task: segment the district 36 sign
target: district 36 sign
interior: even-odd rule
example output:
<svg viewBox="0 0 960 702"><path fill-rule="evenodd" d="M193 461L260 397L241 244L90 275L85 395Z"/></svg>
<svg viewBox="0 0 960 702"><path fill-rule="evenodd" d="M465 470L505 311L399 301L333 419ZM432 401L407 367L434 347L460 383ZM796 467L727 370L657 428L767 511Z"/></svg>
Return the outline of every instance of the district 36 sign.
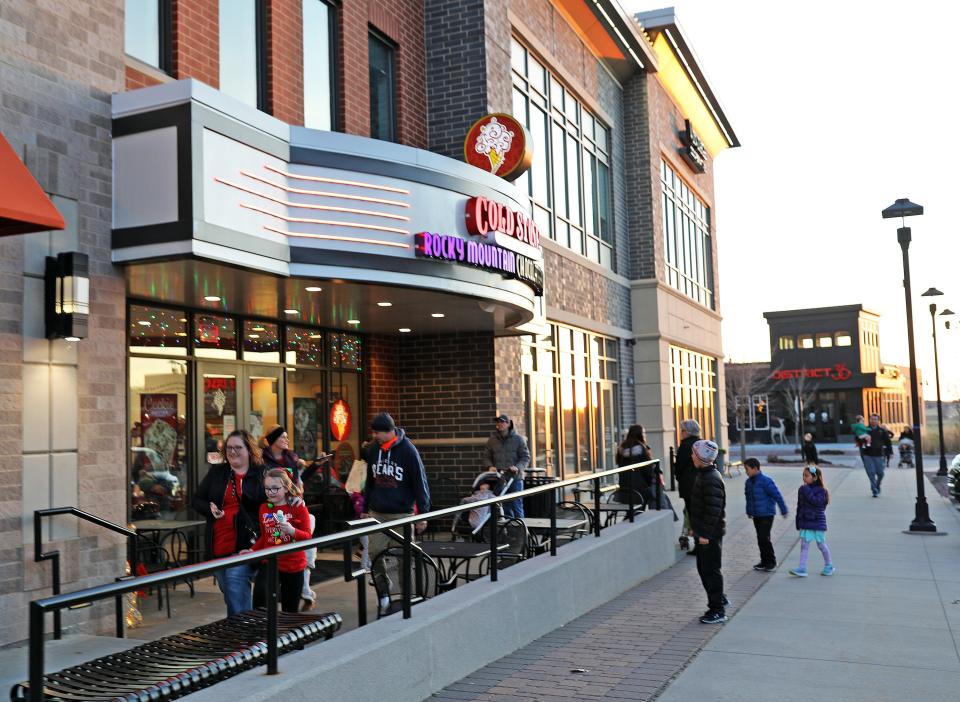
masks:
<svg viewBox="0 0 960 702"><path fill-rule="evenodd" d="M475 122L468 131L464 145L465 161L470 164L510 181L514 180L528 170L532 162L532 141L523 125L510 115L499 113L486 115Z"/></svg>

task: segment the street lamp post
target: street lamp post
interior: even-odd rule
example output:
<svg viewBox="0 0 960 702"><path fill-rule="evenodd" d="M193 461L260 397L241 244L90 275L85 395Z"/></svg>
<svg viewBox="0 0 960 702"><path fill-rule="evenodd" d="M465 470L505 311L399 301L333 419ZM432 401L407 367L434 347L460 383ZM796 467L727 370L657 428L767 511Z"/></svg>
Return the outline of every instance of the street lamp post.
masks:
<svg viewBox="0 0 960 702"><path fill-rule="evenodd" d="M937 397L937 410L940 457L937 475L944 477L948 475L945 451L942 412L942 404L940 396L941 390L939 373L936 318L937 304L932 302L929 306L931 317L934 352L935 374ZM941 296L944 294L935 288L931 287L921 296ZM950 316L954 314L951 310L945 309L941 312L941 316ZM949 330L949 321L946 321L947 326Z"/></svg>
<svg viewBox="0 0 960 702"><path fill-rule="evenodd" d="M923 207L911 202L906 198L900 198L892 205L882 211L882 218L901 218L901 227L897 229L898 239L902 252L907 328L911 391L912 417L916 459L915 465L917 486L917 494L915 506L915 517L909 526L908 533L936 533L938 529L930 517L928 504L926 500L922 459L923 454L920 427L920 417L918 375L916 363L912 313L912 301L909 265L909 245L911 241L911 229L904 225L904 217L923 215Z"/></svg>

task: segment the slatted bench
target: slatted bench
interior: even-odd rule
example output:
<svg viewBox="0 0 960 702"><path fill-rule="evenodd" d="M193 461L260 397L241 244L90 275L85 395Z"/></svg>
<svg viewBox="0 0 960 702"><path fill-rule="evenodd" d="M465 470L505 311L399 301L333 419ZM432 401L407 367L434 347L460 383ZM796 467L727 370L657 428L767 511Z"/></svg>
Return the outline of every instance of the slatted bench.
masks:
<svg viewBox="0 0 960 702"><path fill-rule="evenodd" d="M107 700L129 702L150 702L176 699L266 662L267 648L265 637L267 622L266 610L260 609L237 615L140 645L128 650L44 675L44 700L70 702ZM278 653L283 654L319 639L330 639L343 623L340 614L278 613ZM11 688L11 701L29 700L29 682L21 682Z"/></svg>

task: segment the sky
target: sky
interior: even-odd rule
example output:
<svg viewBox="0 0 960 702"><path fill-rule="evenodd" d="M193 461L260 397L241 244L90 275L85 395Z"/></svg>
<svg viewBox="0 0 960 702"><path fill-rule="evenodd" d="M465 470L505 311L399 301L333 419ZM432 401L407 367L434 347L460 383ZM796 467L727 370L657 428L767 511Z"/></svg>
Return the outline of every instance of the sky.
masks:
<svg viewBox="0 0 960 702"><path fill-rule="evenodd" d="M843 0L791 3L732 0L679 0L674 3L679 24L743 146L720 153L715 160L715 221L719 255L720 300L726 358L737 362L769 359L769 334L762 312L859 303L881 314L881 356L884 363L908 365L902 258L896 232L901 220L882 220L880 211L902 196L924 206L925 215L906 220L913 232L910 256L917 363L923 375L925 399L936 399L929 301L958 312L948 332L938 318L938 342L943 399L960 398L960 234L957 223L960 141L955 124L960 107L955 74L958 64L956 25L960 12L954 3L928 0L862 2ZM664 6L647 0L620 0L627 11L649 10ZM931 286L946 294L936 299L919 296Z"/></svg>

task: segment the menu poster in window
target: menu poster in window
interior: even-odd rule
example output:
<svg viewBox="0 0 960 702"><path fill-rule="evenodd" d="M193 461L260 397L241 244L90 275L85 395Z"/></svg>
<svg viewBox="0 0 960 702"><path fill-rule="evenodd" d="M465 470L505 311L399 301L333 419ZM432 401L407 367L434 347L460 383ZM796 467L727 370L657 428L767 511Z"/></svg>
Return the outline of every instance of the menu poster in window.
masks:
<svg viewBox="0 0 960 702"><path fill-rule="evenodd" d="M293 398L294 440L293 450L305 461L311 461L316 458L318 429L318 411L317 400L314 396L307 398Z"/></svg>
<svg viewBox="0 0 960 702"><path fill-rule="evenodd" d="M232 377L204 377L204 414L206 418L218 418L236 414L236 379Z"/></svg>
<svg viewBox="0 0 960 702"><path fill-rule="evenodd" d="M154 450L162 456L167 466L172 466L178 439L177 394L142 393L140 397L141 411L141 428L144 446Z"/></svg>

